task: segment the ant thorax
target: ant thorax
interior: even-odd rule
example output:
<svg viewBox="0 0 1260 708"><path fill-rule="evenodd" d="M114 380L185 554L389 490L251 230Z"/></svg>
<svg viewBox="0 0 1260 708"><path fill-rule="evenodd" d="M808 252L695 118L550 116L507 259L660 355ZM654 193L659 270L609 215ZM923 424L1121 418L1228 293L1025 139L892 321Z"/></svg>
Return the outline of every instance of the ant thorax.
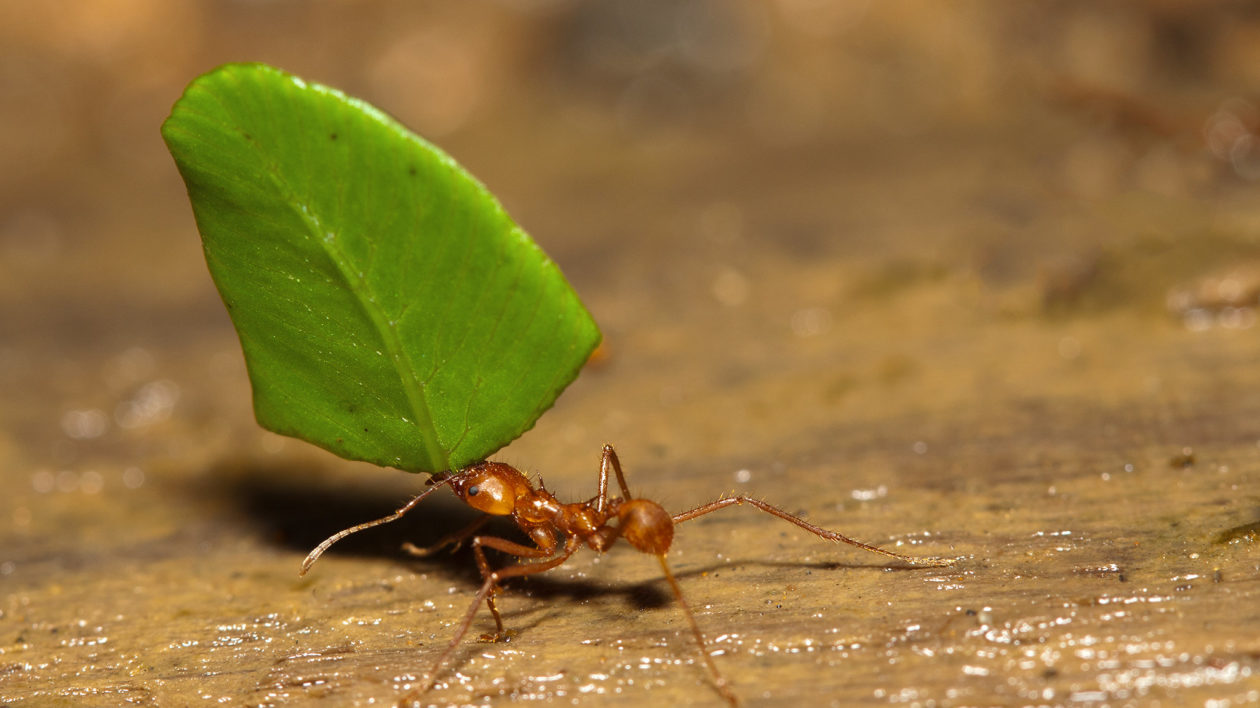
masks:
<svg viewBox="0 0 1260 708"><path fill-rule="evenodd" d="M519 500L514 518L521 527L529 527L531 537L535 536L533 528L553 530L567 538L583 540L593 549L602 552L614 543L619 534L617 529L608 525L609 519L615 518L621 500L614 499L601 511L590 503L561 503L546 490L538 489Z"/></svg>

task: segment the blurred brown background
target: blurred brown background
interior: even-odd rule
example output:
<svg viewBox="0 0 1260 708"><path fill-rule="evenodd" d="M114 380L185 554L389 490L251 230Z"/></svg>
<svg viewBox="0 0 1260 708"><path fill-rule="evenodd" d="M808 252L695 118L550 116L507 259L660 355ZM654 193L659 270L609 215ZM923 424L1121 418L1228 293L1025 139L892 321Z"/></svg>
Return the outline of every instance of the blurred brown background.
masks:
<svg viewBox="0 0 1260 708"><path fill-rule="evenodd" d="M372 101L448 151L487 184L562 267L605 330L607 350L533 430L501 454L570 499L592 494L600 445L617 444L634 488L678 510L731 490L760 496L870 542L963 559L949 572L901 569L802 537L772 519L739 509L680 527L672 560L735 689L749 704L1076 705L1260 704L1260 518L1256 311L1260 287L1260 9L1243 2L828 2L824 0L546 2L0 2L0 659L0 705L363 704L397 699L449 637L477 582L470 556L414 561L396 551L402 540L434 540L466 517L448 501L336 549L306 579L295 574L305 550L336 529L386 513L420 486L417 477L350 463L257 429L235 335L206 273L187 200L157 128L188 80L225 61L264 61ZM436 702L718 703L652 564L624 550L513 586L503 601L516 641L491 647L469 639L430 697Z"/></svg>

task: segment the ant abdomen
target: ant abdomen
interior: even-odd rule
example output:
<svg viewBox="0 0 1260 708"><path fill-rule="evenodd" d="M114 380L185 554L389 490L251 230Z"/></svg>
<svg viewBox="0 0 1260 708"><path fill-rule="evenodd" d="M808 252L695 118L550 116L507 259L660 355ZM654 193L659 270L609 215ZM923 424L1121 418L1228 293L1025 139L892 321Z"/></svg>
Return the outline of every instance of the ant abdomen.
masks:
<svg viewBox="0 0 1260 708"><path fill-rule="evenodd" d="M623 502L618 510L619 529L621 536L639 551L661 556L668 552L674 533L674 525L671 515L655 502L645 499L631 499Z"/></svg>

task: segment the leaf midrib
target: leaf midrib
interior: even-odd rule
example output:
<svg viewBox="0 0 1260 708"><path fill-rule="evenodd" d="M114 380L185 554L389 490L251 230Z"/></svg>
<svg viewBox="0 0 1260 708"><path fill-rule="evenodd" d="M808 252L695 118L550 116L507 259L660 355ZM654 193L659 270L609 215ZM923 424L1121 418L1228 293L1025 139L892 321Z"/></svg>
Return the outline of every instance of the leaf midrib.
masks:
<svg viewBox="0 0 1260 708"><path fill-rule="evenodd" d="M387 315L379 305L363 277L336 243L337 235L332 231L326 229L307 203L296 197L294 191L275 166L270 165L268 170L278 189L287 197L286 201L309 230L314 241L318 243L335 266L355 296L355 300L370 320L380 336L397 373L402 380L403 388L415 419L412 424L422 438L426 450L439 450L440 458L432 461L439 467L434 472L450 469L449 452L440 443L427 400L423 395L424 386L405 356L402 342L399 337L396 324L392 324Z"/></svg>
<svg viewBox="0 0 1260 708"><path fill-rule="evenodd" d="M424 385L409 364L395 325L391 325L386 313L381 309L363 279L359 278L348 257L336 245L336 234L327 230L306 201L298 198L296 191L282 175L279 167L264 156L262 147L242 129L237 128L243 138L253 143L267 173L286 204L307 228L311 236L334 264L379 335L403 384L404 391L414 417L412 424L421 437L424 451L437 450L439 458L429 461L435 472L449 470L451 466L449 452L440 442L429 405L423 395ZM209 91L211 99L222 106L221 97ZM373 109L367 113L379 121L382 117Z"/></svg>

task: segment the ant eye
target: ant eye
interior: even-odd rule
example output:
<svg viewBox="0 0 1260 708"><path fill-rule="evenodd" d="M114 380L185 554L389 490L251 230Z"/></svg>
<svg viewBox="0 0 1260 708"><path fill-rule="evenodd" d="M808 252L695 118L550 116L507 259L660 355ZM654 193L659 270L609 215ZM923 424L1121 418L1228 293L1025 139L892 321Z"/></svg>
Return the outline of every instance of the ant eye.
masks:
<svg viewBox="0 0 1260 708"><path fill-rule="evenodd" d="M476 496L480 491L478 486L475 485L468 488L467 493L468 496Z"/></svg>

